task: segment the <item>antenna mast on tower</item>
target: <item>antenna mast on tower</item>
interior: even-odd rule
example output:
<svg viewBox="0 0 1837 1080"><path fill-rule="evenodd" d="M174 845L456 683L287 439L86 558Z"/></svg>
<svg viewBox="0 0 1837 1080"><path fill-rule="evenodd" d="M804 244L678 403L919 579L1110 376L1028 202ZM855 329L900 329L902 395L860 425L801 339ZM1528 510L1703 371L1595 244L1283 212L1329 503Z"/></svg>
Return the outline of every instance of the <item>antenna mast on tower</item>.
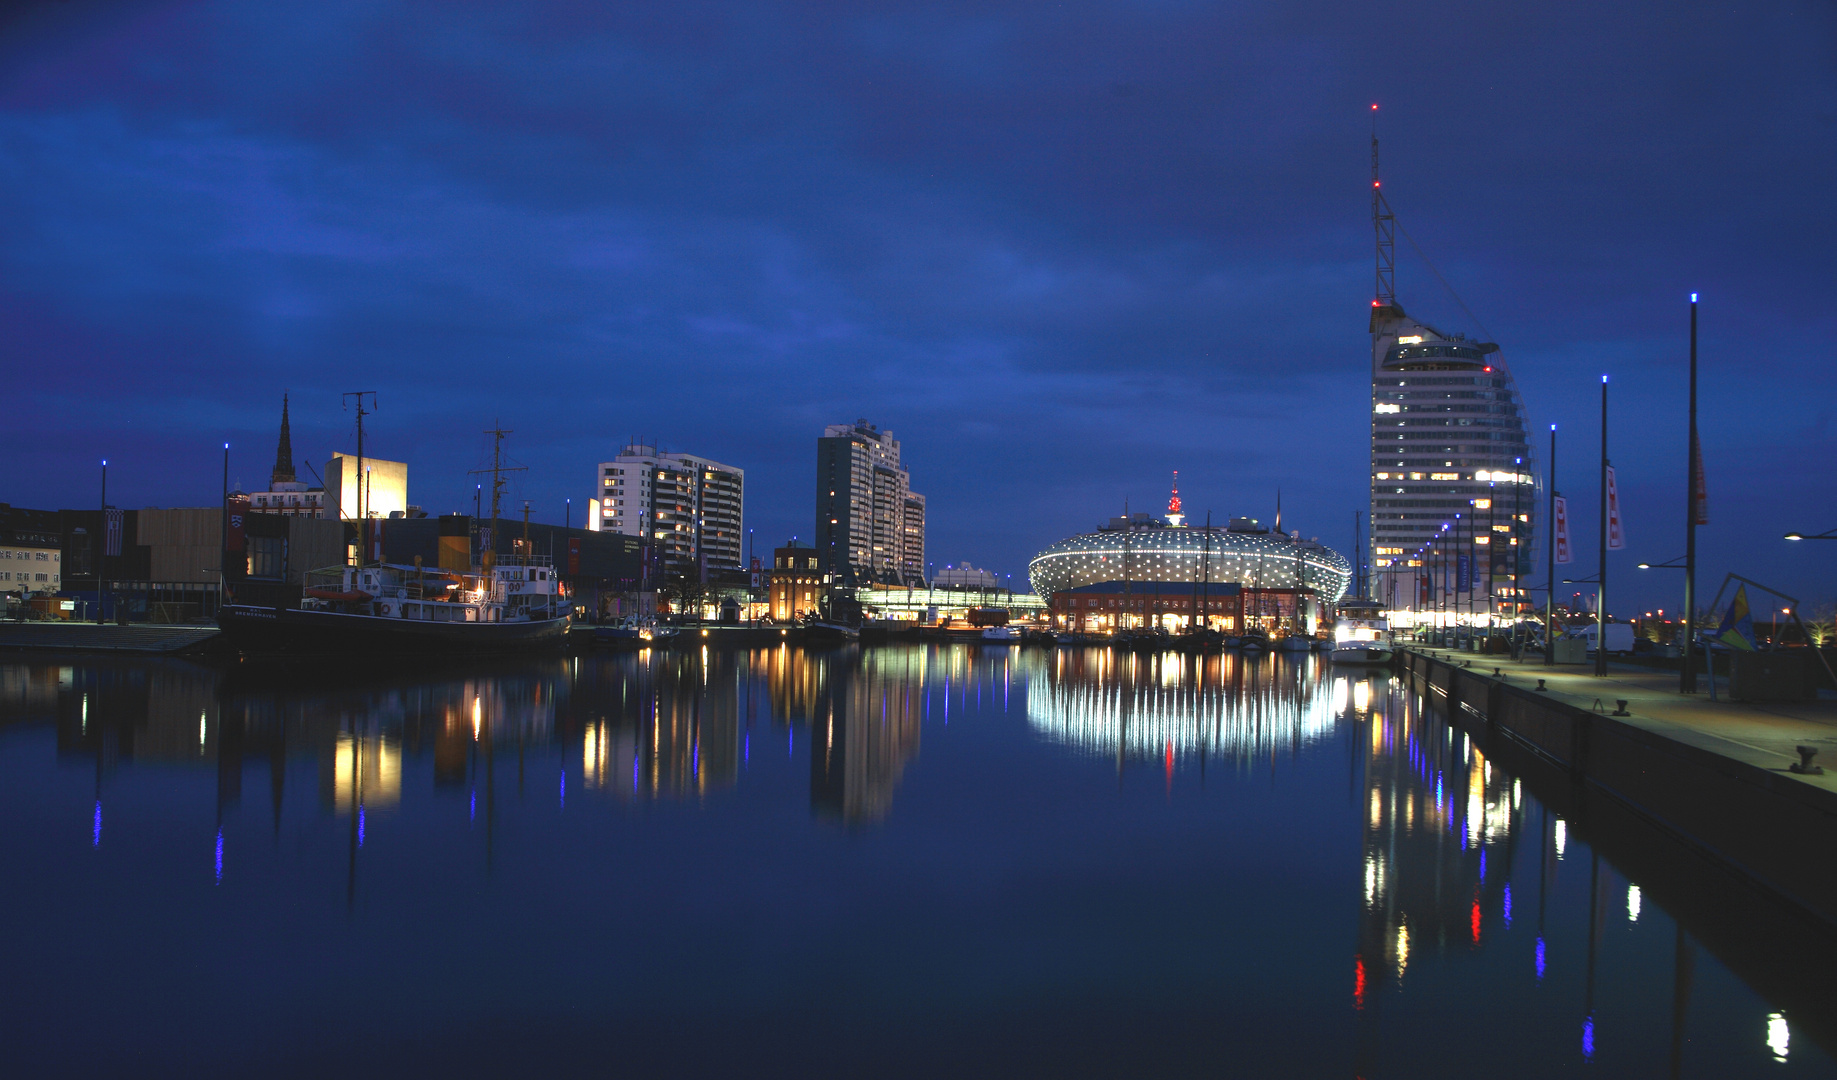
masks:
<svg viewBox="0 0 1837 1080"><path fill-rule="evenodd" d="M1376 275L1373 308L1395 307L1394 265L1394 217L1381 191L1379 160L1379 142L1375 132L1375 120L1378 106L1371 105L1372 116L1371 159L1372 179L1372 213L1376 250Z"/></svg>

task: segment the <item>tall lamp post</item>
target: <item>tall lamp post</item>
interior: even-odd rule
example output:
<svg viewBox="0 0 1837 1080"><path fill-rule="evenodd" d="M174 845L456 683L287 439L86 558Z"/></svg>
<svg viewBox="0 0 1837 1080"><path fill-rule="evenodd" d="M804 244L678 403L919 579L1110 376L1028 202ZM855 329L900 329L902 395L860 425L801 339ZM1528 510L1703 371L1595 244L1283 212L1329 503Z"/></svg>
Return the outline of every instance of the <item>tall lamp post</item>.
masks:
<svg viewBox="0 0 1837 1080"><path fill-rule="evenodd" d="M1550 460L1547 493L1546 527L1548 534L1546 543L1547 563L1547 594L1545 640L1545 666L1553 666L1555 649L1554 594L1554 567L1555 563L1556 529L1554 506L1556 495L1555 483L1556 473L1557 425L1553 423L1550 427Z"/></svg>
<svg viewBox="0 0 1837 1080"><path fill-rule="evenodd" d="M1700 453L1697 429L1697 334L1698 294L1690 295L1689 330L1688 433L1686 552L1684 558L1683 660L1680 677L1680 693L1696 693L1697 683L1694 662L1694 593L1696 554L1695 529L1703 510L1698 499L1700 481Z"/></svg>
<svg viewBox="0 0 1837 1080"><path fill-rule="evenodd" d="M96 560L98 592L96 606L96 621L98 625L104 623L103 600L105 587L104 570L108 547L108 522L106 494L107 478L107 459L101 459L101 481L100 514Z"/></svg>
<svg viewBox="0 0 1837 1080"><path fill-rule="evenodd" d="M1609 539L1608 534L1608 376L1603 374L1601 385L1601 445L1599 489L1598 550L1598 595L1596 608L1597 638L1595 673L1599 678L1607 675L1606 622L1606 557Z"/></svg>
<svg viewBox="0 0 1837 1080"><path fill-rule="evenodd" d="M220 517L219 589L218 606L221 610L227 591L227 581L229 508L227 503L230 442L226 441L223 445L222 493L219 506Z"/></svg>

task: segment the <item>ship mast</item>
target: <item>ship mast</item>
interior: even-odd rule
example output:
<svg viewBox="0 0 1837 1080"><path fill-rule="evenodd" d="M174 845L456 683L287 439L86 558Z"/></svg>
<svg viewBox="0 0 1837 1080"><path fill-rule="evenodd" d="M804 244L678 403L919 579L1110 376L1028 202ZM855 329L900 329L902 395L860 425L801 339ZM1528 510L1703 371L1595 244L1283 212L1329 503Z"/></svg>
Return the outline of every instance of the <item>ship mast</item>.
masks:
<svg viewBox="0 0 1837 1080"><path fill-rule="evenodd" d="M357 487L356 506L356 516L359 527L357 567L361 569L366 564L368 543L364 475L364 416L376 410L376 396L374 391L345 392L341 397L347 403L355 397L356 404L357 445L355 479ZM367 395L370 399L371 407L367 412L364 406L364 399ZM342 483L341 479L340 499L340 513L342 516Z"/></svg>
<svg viewBox="0 0 1837 1080"><path fill-rule="evenodd" d="M484 432L494 438L492 467L488 470L472 470L471 475L491 474L493 488L491 526L488 542L484 544L480 559L483 579L489 583L496 563L495 553L500 515L502 490L506 483L504 473L526 471L525 467L503 466L502 461L502 442L513 431L495 427Z"/></svg>

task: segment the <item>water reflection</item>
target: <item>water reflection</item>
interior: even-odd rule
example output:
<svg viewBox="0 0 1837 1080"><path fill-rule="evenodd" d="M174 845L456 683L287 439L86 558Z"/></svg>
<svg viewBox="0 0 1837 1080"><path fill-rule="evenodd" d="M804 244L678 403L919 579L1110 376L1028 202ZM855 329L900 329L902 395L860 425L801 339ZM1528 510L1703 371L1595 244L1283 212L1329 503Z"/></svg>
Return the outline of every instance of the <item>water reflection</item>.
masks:
<svg viewBox="0 0 1837 1080"><path fill-rule="evenodd" d="M1119 759L1154 759L1171 770L1186 758L1271 758L1279 752L1292 755L1333 733L1336 724L1332 686L1344 700L1346 680L1331 681L1325 664L1312 657L1244 657L1235 654L1196 656L1175 653L1150 655L1067 649L1034 658L1027 698L1028 720L1035 733L1044 739Z"/></svg>
<svg viewBox="0 0 1837 1080"><path fill-rule="evenodd" d="M1180 955L1166 963L1209 1016L1227 1013L1243 987L1319 979L1326 991L1306 1001L1357 1075L1463 1075L1424 1056L1452 1024L1481 1029L1495 1058L1627 1070L1631 1062L1667 1060L1673 1072L1738 1075L1756 1065L1828 1068L1829 996L1768 938L1740 937L1737 926L1778 920L1760 901L1702 887L1689 861L1656 852L1649 826L1627 825L1479 731L1450 724L1390 676L1347 673L1311 657L1201 657L917 646L808 652L786 646L562 658L431 672L219 670L180 662L0 663L0 716L11 730L55 728L55 755L79 790L56 806L68 849L96 861L117 845L148 844L146 822L168 812L184 829L186 879L225 897L254 875L252 849L335 851L341 919L374 895L412 908L427 898L401 876L415 847L418 874L569 863L560 846L591 838L617 886L746 862L708 836L778 812L769 832L744 832L762 893L808 873L840 895L859 863L798 863L810 850L862 852L911 836L964 853L962 874L1037 858L1055 893L1014 902L1034 914L1123 864L1127 882L1100 881L1096 913L1062 909L1039 922L1066 932L1016 952L1032 958L1118 940L1117 904L1173 896L1148 852L1171 830L1194 858L1162 873L1181 878L1224 866L1190 926L1179 903L1163 907ZM987 880L946 924L927 948L945 948L986 921L1025 937L1032 916L1002 909L1016 878ZM1278 763L1249 781L1173 792L1174 773L1218 763ZM1152 799L1130 801L1143 785L1105 784L1101 805L1082 787L1047 786L1108 768L1152 766ZM182 779L183 813L138 795L121 810L132 765ZM1321 892L1331 882L1330 918L1310 924L1306 943L1278 936L1283 910ZM0 778L15 782L46 764L49 736L0 757ZM1183 966L1216 933L1214 905L1236 903L1232 946ZM731 925L711 915L710 893L684 897L681 933ZM665 820L698 824L647 854L629 842ZM882 975L895 982L933 961L887 952ZM934 913L910 909L886 924L936 929ZM801 848L786 835L801 825L830 842ZM1050 807L1019 826L1013 808L1031 799ZM1082 860L1111 833L1127 849ZM1331 970L1308 967L1322 939L1333 954ZM991 975L1021 983L1031 959ZM807 952L825 956L826 923Z"/></svg>

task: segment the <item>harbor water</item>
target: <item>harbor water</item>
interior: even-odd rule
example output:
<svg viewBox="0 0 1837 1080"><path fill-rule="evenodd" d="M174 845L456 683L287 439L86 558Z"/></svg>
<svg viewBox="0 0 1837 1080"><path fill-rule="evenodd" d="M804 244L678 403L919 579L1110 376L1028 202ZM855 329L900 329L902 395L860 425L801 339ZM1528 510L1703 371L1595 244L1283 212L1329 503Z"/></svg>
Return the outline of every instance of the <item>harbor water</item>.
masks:
<svg viewBox="0 0 1837 1080"><path fill-rule="evenodd" d="M1573 792L1525 759L1496 760L1385 672L1335 669L1317 656L1135 655L1106 650L914 645L648 651L417 668L208 666L181 660L0 658L0 776L8 961L1 1023L11 1075L498 1075L591 1069L591 1075L904 1076L971 1075L1459 1077L1832 1075L1832 1003L1804 954L1766 950L1667 883L1703 871L1606 812L1580 813ZM1798 917L1731 891L1744 925Z"/></svg>

